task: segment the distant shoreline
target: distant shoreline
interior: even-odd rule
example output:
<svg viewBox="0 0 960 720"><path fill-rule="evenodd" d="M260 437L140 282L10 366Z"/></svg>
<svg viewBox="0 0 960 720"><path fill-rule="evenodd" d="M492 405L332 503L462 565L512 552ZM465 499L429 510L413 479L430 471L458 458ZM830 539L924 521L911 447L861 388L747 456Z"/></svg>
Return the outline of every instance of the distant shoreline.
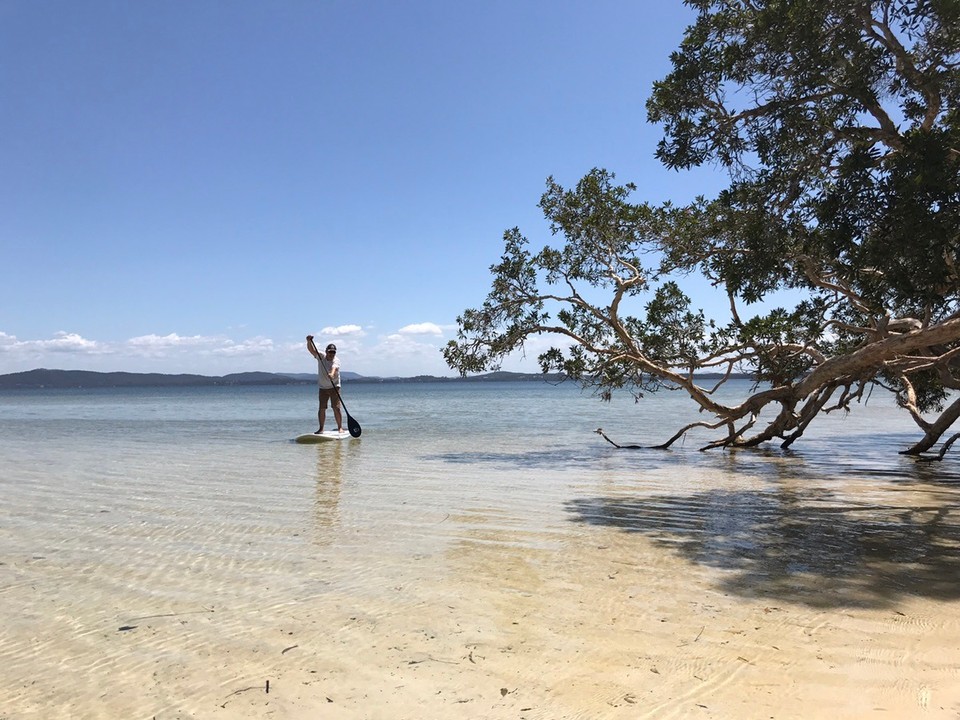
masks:
<svg viewBox="0 0 960 720"><path fill-rule="evenodd" d="M266 386L316 384L316 374L292 374L261 372L234 373L222 376L208 376L196 374L175 374L85 371L75 370L36 369L29 371L0 375L0 389L63 389L147 387ZM542 381L559 382L565 378L559 374L495 372L465 378L424 375L409 377L385 377L363 376L345 371L342 375L344 384L367 384L425 382L438 382Z"/></svg>
<svg viewBox="0 0 960 720"><path fill-rule="evenodd" d="M0 390L19 389L25 390L142 387L183 387L307 385L316 383L316 374L294 373L247 372L216 376L193 374L175 374L85 371L77 370L36 369L29 371L0 375ZM422 375L407 377L390 377L364 376L349 372L342 373L344 384L431 383L458 383L542 381L558 383L568 379L562 374L525 373L498 371L474 376L460 377ZM723 376L717 372L697 376L701 379L718 379ZM730 377L741 379L749 376L737 374Z"/></svg>

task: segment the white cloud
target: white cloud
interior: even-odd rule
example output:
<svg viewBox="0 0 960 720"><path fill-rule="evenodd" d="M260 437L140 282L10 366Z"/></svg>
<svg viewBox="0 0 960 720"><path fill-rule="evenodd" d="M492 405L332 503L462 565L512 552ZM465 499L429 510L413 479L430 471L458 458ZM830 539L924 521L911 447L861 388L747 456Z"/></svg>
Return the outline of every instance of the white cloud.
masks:
<svg viewBox="0 0 960 720"><path fill-rule="evenodd" d="M317 335L338 337L362 337L366 334L361 326L357 325L343 325L334 327L325 327L320 333L316 333Z"/></svg>
<svg viewBox="0 0 960 720"><path fill-rule="evenodd" d="M222 336L180 336L174 332L164 336L153 334L135 337L127 341L126 346L137 354L157 358L169 356L179 352L195 351L200 355L214 355L228 357L256 356L269 354L274 351L274 343L270 338L257 337L237 342Z"/></svg>
<svg viewBox="0 0 960 720"><path fill-rule="evenodd" d="M16 336L0 331L0 354L3 358L3 363L0 367L0 373L66 364L86 364L89 359L93 360L115 354L115 349L111 344L88 339L76 333L59 331L52 338L41 340L20 340Z"/></svg>
<svg viewBox="0 0 960 720"><path fill-rule="evenodd" d="M430 335L439 336L443 334L443 330L437 324L428 322L420 323L407 325L399 329L398 332L401 335Z"/></svg>
<svg viewBox="0 0 960 720"><path fill-rule="evenodd" d="M444 364L438 344L432 342L419 340L417 335L397 333L380 337L376 345L366 348L361 357L358 357L356 370L362 374L388 376L409 376L425 374L439 375L452 373Z"/></svg>
<svg viewBox="0 0 960 720"><path fill-rule="evenodd" d="M380 347L385 350L391 350L397 352L409 351L410 348L415 348L423 345L411 340L398 333L385 336L381 339Z"/></svg>
<svg viewBox="0 0 960 720"><path fill-rule="evenodd" d="M161 360L175 356L184 356L191 352L204 353L229 341L221 337L199 336L180 336L176 332L163 336L152 334L131 338L123 344L123 351L139 358L145 358L153 360Z"/></svg>
<svg viewBox="0 0 960 720"><path fill-rule="evenodd" d="M212 351L214 354L232 357L247 356L247 357L267 355L274 351L274 344L272 340L267 338L252 338L236 344L229 340L223 347L216 348Z"/></svg>
<svg viewBox="0 0 960 720"><path fill-rule="evenodd" d="M26 348L59 353L97 354L110 352L109 348L102 343L84 338L78 334L60 331L56 333L54 338L49 340L41 340L22 343Z"/></svg>
<svg viewBox="0 0 960 720"><path fill-rule="evenodd" d="M13 351L21 343L18 343L16 336L5 333L0 330L0 352L6 352Z"/></svg>
<svg viewBox="0 0 960 720"><path fill-rule="evenodd" d="M123 370L133 372L188 372L215 375L252 370L283 372L307 372L313 363L302 341L276 340L266 336L244 338L227 333L215 335L182 335L176 332L164 334L149 333L118 340L94 340L74 332L59 332L45 339L24 339L8 332L0 331L0 374L43 367L108 371ZM450 329L435 322L410 323L388 335L372 335L372 329L355 324L326 328L316 336L324 344L332 340L336 342L344 362L344 369L365 375L406 376L425 374L451 375L440 353Z"/></svg>
<svg viewBox="0 0 960 720"><path fill-rule="evenodd" d="M221 340L216 338L201 336L180 336L174 332L164 336L153 334L135 337L127 341L128 347L159 350L172 348L195 347L213 344Z"/></svg>
<svg viewBox="0 0 960 720"><path fill-rule="evenodd" d="M521 348L514 351L504 358L502 362L502 369L507 371L540 373L538 356L554 347L566 350L576 343L564 336L552 334L543 334L528 337Z"/></svg>

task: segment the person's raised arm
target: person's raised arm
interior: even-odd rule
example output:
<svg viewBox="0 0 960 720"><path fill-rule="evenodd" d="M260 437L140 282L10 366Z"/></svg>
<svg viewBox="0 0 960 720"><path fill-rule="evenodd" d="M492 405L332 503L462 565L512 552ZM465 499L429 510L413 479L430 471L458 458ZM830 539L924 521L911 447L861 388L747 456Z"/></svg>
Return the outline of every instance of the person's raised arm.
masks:
<svg viewBox="0 0 960 720"><path fill-rule="evenodd" d="M314 339L312 335L306 335L307 350L316 358L320 357L319 353L314 343Z"/></svg>

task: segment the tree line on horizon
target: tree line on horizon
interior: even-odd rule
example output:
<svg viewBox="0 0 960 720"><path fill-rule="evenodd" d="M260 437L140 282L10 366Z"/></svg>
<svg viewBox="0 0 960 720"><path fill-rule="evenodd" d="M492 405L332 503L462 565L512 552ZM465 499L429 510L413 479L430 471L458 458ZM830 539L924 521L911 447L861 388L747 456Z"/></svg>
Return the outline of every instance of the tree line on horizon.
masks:
<svg viewBox="0 0 960 720"><path fill-rule="evenodd" d="M143 373L48 369L40 369L0 375L0 389L43 389L138 387L236 386L312 384L316 383L316 374L304 373L241 372L220 376L211 376L196 374ZM343 372L342 377L345 382L366 384L416 382L452 382L517 381L544 380L557 382L565 379L558 374L503 372L491 372L463 378L426 375L403 377L364 376L353 372Z"/></svg>

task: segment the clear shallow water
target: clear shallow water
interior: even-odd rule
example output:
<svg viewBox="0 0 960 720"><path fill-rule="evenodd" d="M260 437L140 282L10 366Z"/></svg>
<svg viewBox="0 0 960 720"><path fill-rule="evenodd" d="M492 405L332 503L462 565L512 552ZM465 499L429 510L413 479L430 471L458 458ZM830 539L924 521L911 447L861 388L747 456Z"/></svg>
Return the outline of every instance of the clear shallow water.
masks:
<svg viewBox="0 0 960 720"><path fill-rule="evenodd" d="M606 405L566 384L360 384L344 388L347 406L365 429L359 441L302 446L289 439L315 428L315 391L311 386L20 392L0 394L0 660L13 669L1 717L119 717L134 707L144 718L161 711L201 712L240 680L227 660L217 681L181 672L219 643L222 657L255 654L263 638L242 642L252 625L290 620L308 607L322 616L349 606L371 622L433 612L481 586L496 607L538 589L549 596L584 590L591 563L582 548L608 548L651 574L648 591L669 597L688 587L818 609L888 608L909 597L951 603L960 598L959 476L952 462L920 464L895 453L917 437L910 422L881 397L847 417L829 417L789 452L696 452L700 440L690 439L669 451L616 450L592 431L601 426L619 443L660 443L695 415L679 395L655 396L637 405L624 397ZM116 677L126 699L109 699L83 679Z"/></svg>

